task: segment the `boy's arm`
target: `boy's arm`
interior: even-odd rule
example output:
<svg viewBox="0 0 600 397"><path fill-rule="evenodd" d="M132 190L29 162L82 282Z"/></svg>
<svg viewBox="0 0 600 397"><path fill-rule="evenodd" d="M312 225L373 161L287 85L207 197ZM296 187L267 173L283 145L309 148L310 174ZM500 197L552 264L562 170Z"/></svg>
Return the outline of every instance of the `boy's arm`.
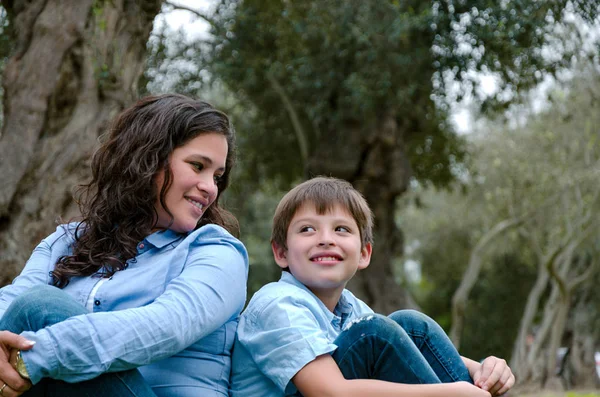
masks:
<svg viewBox="0 0 600 397"><path fill-rule="evenodd" d="M376 397L412 397L416 396L425 397L490 397L489 393L466 382L446 383L441 384L417 385L402 384L368 379L348 380L344 378L335 361L329 354L324 354L304 366L291 380L304 397L334 397L338 396L351 397L362 397L366 395Z"/></svg>
<svg viewBox="0 0 600 397"><path fill-rule="evenodd" d="M505 360L493 356L489 356L481 363L475 361L465 357L461 357L463 361L470 373L475 385L490 392L492 396L498 396L507 392L515 384L515 378Z"/></svg>

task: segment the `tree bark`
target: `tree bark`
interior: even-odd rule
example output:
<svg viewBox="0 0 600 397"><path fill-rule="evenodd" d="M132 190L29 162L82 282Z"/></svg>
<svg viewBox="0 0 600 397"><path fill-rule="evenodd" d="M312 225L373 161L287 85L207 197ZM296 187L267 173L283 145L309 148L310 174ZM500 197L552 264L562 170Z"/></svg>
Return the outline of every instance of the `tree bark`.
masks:
<svg viewBox="0 0 600 397"><path fill-rule="evenodd" d="M369 268L357 273L350 283L349 288L372 307L378 313L389 313L402 308L418 308L408 291L396 282L393 260L401 255L403 250L403 237L395 222L396 200L407 189L412 171L406 155L403 132L398 126L394 114L390 112L382 118L380 124L369 128L370 134L365 134L362 126L357 123L348 122L343 131L331 131L320 138L320 143L314 152L310 154L307 168L309 177L319 175L334 176L348 180L363 194L370 205L375 217L373 254Z"/></svg>
<svg viewBox="0 0 600 397"><path fill-rule="evenodd" d="M144 67L147 42L154 18L159 11L162 0L33 0L3 2L15 32L16 51L8 60L3 78L4 90L4 122L0 139L0 250L0 285L6 284L20 271L34 246L55 228L57 222L67 221L78 214L72 198L72 190L75 185L88 179L89 160L99 135L104 132L111 118L136 98L137 84Z"/></svg>

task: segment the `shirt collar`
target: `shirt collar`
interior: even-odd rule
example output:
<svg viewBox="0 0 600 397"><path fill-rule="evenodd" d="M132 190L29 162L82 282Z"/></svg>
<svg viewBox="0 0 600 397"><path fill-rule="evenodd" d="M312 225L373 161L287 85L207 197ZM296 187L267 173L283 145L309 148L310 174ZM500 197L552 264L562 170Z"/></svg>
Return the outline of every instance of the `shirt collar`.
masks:
<svg viewBox="0 0 600 397"><path fill-rule="evenodd" d="M353 307L346 297L345 290L343 291L339 301L334 309L333 314L318 297L303 284L294 277L291 273L286 271L282 271L282 275L280 281L290 284L294 285L308 292L317 300L319 304L326 313L330 320L335 316L341 318L342 325L348 317L353 311Z"/></svg>
<svg viewBox="0 0 600 397"><path fill-rule="evenodd" d="M158 231L148 236L144 240L159 249L180 239L186 235L181 233L179 233L168 229L166 230Z"/></svg>

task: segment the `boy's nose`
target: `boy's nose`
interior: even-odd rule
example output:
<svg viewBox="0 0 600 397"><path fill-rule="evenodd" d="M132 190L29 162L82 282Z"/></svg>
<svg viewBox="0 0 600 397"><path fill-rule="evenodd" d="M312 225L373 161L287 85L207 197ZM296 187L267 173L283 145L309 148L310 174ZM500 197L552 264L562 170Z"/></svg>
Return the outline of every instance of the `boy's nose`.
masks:
<svg viewBox="0 0 600 397"><path fill-rule="evenodd" d="M326 246L335 245L335 242L330 233L321 233L319 241L319 246Z"/></svg>

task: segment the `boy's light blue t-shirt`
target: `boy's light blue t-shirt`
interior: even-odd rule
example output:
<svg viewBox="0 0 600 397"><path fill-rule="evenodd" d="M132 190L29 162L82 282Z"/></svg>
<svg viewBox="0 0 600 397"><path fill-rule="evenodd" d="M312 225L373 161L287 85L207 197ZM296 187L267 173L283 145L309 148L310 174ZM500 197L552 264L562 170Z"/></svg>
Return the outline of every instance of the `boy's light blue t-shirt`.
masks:
<svg viewBox="0 0 600 397"><path fill-rule="evenodd" d="M357 298L349 290L344 290L340 300L333 313L306 287L293 277L291 273L283 272L281 279L263 287L254 295L240 319L233 351L230 397L274 397L294 395L297 390L291 381L292 377L307 364L319 356L327 353L331 354L337 347L333 342L348 323L359 317L373 312L366 304Z"/></svg>

